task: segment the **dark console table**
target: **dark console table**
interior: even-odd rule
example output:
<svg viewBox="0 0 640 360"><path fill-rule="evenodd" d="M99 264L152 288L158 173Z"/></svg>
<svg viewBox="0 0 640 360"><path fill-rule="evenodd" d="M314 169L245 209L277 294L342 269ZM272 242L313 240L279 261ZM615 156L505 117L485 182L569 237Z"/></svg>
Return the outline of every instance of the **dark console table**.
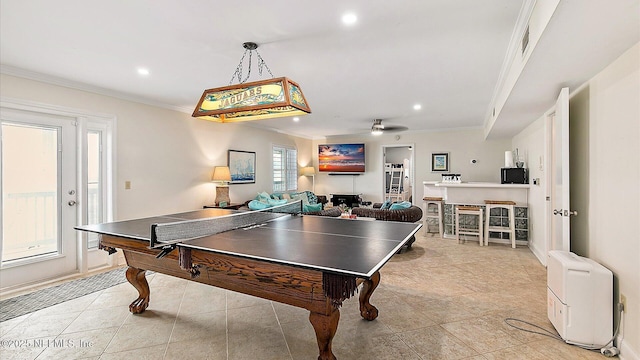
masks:
<svg viewBox="0 0 640 360"><path fill-rule="evenodd" d="M351 208L355 207L359 207L362 200L359 195L355 194L333 194L331 200L334 206L338 206L342 204L346 206Z"/></svg>

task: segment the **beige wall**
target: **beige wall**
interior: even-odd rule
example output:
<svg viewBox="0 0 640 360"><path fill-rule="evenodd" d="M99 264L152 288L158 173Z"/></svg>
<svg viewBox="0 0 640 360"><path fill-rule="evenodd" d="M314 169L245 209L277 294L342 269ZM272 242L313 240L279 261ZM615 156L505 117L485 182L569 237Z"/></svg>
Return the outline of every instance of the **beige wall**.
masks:
<svg viewBox="0 0 640 360"><path fill-rule="evenodd" d="M187 114L96 94L10 76L3 75L0 79L0 92L2 96L100 113L111 114L117 116L117 139L116 172L117 195L116 212L117 219L123 219L197 209L214 202L215 186L210 181L214 165L227 165L227 149L255 151L257 155L257 180L255 184L230 185L230 201L242 202L254 197L258 191L272 190L271 157L271 144L296 145L299 151L299 162L302 166L311 160L311 141L270 131L263 130L241 124L221 124L195 119ZM311 189L311 180L305 177L299 177L300 189ZM124 181L131 181L131 190L124 190Z"/></svg>
<svg viewBox="0 0 640 360"><path fill-rule="evenodd" d="M623 359L640 359L640 232L638 226L640 219L640 126L640 43L638 43L588 82L590 87L589 150L589 199L590 203L589 224L589 257L601 263L612 271L617 281L617 292L624 294L627 299L627 307L624 322L624 342L622 346ZM625 351L635 353L635 357L625 356Z"/></svg>
<svg viewBox="0 0 640 360"><path fill-rule="evenodd" d="M570 136L571 196L572 210L578 210L579 214L571 223L571 246L573 251L597 261L612 271L614 275L614 302L618 302L619 294L624 294L627 299L623 328L624 340L621 344L621 359L640 359L640 232L637 226L640 220L640 44L636 44L619 58L594 77L580 90L572 95L570 102ZM543 256L545 238L539 225L543 223L546 216L543 210L546 184L542 183L540 193L537 186L531 186L530 195L532 237L530 245L538 257ZM545 145L544 116L536 121L513 139L514 146L526 151L531 159L544 154ZM533 178L543 174L537 171L535 166L530 166Z"/></svg>
<svg viewBox="0 0 640 360"><path fill-rule="evenodd" d="M365 143L366 155L366 173L359 176L330 176L326 174L317 174L316 179L316 192L320 194L352 193L361 194L364 200L378 202L383 201L384 175L382 149L382 145L409 145L414 146L415 168L415 203L421 206L423 195L423 181L434 180L441 180L441 172L431 172L431 153L438 152L450 152L450 173L461 173L463 181L500 182L500 169L504 164L504 151L511 149L511 140L498 140L484 141L482 129L465 129L439 132L422 132L385 134L380 136L365 135L349 137L334 137L323 140L314 140L314 150L316 154L313 162L317 169L317 144L354 143ZM477 159L477 164L471 164L471 159Z"/></svg>
<svg viewBox="0 0 640 360"><path fill-rule="evenodd" d="M545 199L548 192L546 173L544 172L546 157L545 153L546 149L545 144L545 128L546 114L535 121L519 134L512 139L512 148L518 148L520 156L524 157L525 163L529 170L529 176L530 186L528 195L529 207L529 247L543 264L546 262L546 227L547 217L546 215L547 203ZM533 185L534 179L538 179L537 185Z"/></svg>

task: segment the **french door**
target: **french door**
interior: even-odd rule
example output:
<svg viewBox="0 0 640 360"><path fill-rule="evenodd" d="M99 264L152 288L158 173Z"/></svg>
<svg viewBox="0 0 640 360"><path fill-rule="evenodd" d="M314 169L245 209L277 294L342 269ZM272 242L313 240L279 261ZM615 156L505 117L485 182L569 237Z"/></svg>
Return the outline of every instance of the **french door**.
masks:
<svg viewBox="0 0 640 360"><path fill-rule="evenodd" d="M33 283L73 273L78 270L76 233L73 228L77 219L77 135L75 118L4 108L1 113L2 206L1 263L1 288L9 288L16 285Z"/></svg>

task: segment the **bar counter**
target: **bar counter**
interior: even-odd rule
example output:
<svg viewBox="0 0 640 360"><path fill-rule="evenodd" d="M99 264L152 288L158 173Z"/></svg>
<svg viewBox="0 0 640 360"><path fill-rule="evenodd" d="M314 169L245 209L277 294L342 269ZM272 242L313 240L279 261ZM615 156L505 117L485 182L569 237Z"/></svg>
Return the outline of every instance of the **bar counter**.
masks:
<svg viewBox="0 0 640 360"><path fill-rule="evenodd" d="M499 200L516 202L515 212L516 232L516 244L521 245L527 245L529 232L528 215L528 194L529 184L505 184L486 182L476 182L446 183L434 181L423 181L424 189L424 197L443 197L443 206L444 238L455 238L455 207L461 205L468 205L485 206L485 200ZM502 238L503 234L497 233L490 233L490 242L508 243L507 239ZM503 222L507 220L503 214L491 214L492 220L498 222ZM425 207L423 211L428 211Z"/></svg>

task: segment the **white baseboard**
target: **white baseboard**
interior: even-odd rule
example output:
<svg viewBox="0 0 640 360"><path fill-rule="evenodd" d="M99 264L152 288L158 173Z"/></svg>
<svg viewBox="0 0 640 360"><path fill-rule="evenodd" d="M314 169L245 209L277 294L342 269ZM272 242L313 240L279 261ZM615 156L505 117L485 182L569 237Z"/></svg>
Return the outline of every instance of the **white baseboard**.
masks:
<svg viewBox="0 0 640 360"><path fill-rule="evenodd" d="M628 343L623 340L622 344L618 345L618 349L620 350L619 359L622 360L640 360L640 356L628 345Z"/></svg>

